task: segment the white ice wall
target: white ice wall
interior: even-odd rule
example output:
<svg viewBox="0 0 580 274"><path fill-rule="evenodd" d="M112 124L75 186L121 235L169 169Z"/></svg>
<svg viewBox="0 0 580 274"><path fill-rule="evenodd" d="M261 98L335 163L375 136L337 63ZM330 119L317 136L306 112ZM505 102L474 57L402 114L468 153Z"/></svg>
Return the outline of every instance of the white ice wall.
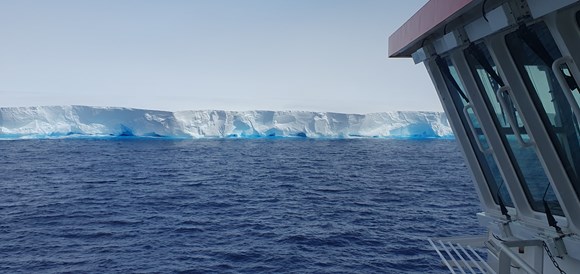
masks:
<svg viewBox="0 0 580 274"><path fill-rule="evenodd" d="M302 136L335 138L362 137L452 137L452 132L445 114L438 112L396 112L374 113L364 115L320 112L294 111L221 111L217 110L197 111L182 111L174 112L108 107L66 106L52 106L48 107L26 107L0 108L0 138L40 138L54 136L117 136L122 135L183 137L187 138L224 137Z"/></svg>

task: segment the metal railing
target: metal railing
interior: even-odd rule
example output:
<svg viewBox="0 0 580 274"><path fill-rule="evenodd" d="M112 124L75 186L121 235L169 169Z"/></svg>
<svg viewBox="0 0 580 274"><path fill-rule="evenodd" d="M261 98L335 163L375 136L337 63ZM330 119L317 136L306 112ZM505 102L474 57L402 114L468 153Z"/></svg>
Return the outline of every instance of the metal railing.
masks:
<svg viewBox="0 0 580 274"><path fill-rule="evenodd" d="M453 274L458 273L471 273L475 274L482 273L496 273L494 269L490 266L474 248L475 247L483 247L488 238L485 234L484 236L466 237L458 237L434 239L427 239L440 257L443 262Z"/></svg>

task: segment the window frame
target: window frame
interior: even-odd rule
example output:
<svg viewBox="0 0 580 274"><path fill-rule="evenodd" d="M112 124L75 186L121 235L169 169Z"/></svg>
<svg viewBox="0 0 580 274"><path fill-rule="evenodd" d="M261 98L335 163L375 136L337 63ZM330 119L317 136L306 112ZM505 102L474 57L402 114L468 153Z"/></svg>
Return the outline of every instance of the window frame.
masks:
<svg viewBox="0 0 580 274"><path fill-rule="evenodd" d="M550 68L551 64L546 64L545 60L527 44L522 41L520 29L505 35L506 46L518 71L536 111L540 118L541 123L547 132L551 142L558 155L568 177L573 181L577 176L572 169L572 164L565 155L564 150L557 134L544 104L548 98L542 98L542 96L547 96L551 94L541 94L542 91L538 89L538 84L531 78L530 71L530 67L525 64L531 60L530 55L523 55L529 52L536 56L538 61L544 64L543 69L537 69L541 72L543 71L552 78L545 78L550 81L545 82L549 87L552 95L564 92L556 81L554 76ZM546 32L554 42L551 49L555 48L558 52L556 53L546 49L549 56L544 56L544 58L552 58L555 60L562 56L553 37L544 21L537 21L527 27L527 31L534 31L538 29ZM568 106L564 105L559 108L556 104L561 102L556 101L554 104L554 110L571 111ZM580 197L580 185L573 186L577 196ZM576 144L580 150L580 142ZM575 164L580 165L580 160Z"/></svg>
<svg viewBox="0 0 580 274"><path fill-rule="evenodd" d="M482 169L486 178L486 182L488 189L492 196L495 204L499 206L499 201L497 195L501 194L502 199L505 206L515 208L514 202L508 189L508 184L506 184L497 161L492 154L482 152L477 146L472 149L474 149L479 161L484 163ZM451 88L448 88L453 100L454 104L458 111L464 124L464 126L469 127L467 119L471 119L474 127L476 122L478 125L479 123L476 113L473 117L467 117L463 112L463 110L468 103L461 99L459 94L456 90L454 93L455 86ZM461 75L453 62L452 58L444 58L449 67L454 67L457 74L455 81L460 82L459 87L463 89L464 94L471 98L469 92L465 87L461 80ZM473 136L472 132L468 130L469 137L472 142L481 142L482 140L479 136L483 136L488 146L491 146L487 136L483 130L482 126L480 126L474 130L481 132L481 135ZM474 140L477 138L481 140ZM493 149L490 151L493 153Z"/></svg>

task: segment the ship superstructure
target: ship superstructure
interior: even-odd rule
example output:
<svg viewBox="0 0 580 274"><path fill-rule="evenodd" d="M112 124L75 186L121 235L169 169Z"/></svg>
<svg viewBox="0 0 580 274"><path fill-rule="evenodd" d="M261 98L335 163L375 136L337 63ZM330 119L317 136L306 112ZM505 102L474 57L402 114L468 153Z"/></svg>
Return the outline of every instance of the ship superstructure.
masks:
<svg viewBox="0 0 580 274"><path fill-rule="evenodd" d="M459 237L430 240L444 262L453 273L580 273L580 65L580 0L431 0L389 38L389 57L412 57L415 63L423 63L429 73L471 172L483 209L478 215L479 222L488 229L488 234L480 237ZM484 247L487 254L483 256L471 248L477 246Z"/></svg>

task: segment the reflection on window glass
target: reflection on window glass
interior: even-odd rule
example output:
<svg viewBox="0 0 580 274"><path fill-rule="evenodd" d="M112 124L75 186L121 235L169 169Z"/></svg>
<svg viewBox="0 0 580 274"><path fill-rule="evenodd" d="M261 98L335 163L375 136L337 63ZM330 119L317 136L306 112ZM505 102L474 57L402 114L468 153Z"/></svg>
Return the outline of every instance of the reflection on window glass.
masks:
<svg viewBox="0 0 580 274"><path fill-rule="evenodd" d="M495 124L500 134L509 157L522 184L524 190L534 210L540 211L544 212L543 202L544 198L551 203L552 211L556 214L563 215L561 208L559 205L545 172L542 168L540 161L532 146L522 146L517 140L515 134L510 125L507 118L508 115L516 118L521 137L526 142L530 142L530 138L525 129L515 106L508 95L503 99L507 102L508 108L504 110L500 104L496 93L504 83L498 74L497 67L484 43L479 43L465 50L465 55L478 85L481 91L485 102L492 115Z"/></svg>
<svg viewBox="0 0 580 274"><path fill-rule="evenodd" d="M456 69L448 58L441 59L440 69L443 71L447 70L451 79L448 77L444 77L455 107L460 116L461 120L477 158L489 188L493 196L495 202L498 203L497 195L500 195L506 206L513 207L513 203L510 197L496 162L492 154L485 154L477 147L475 138L478 138L484 148L488 147L486 139L473 112L469 112L469 117L465 117L463 109L468 104L468 99L463 90L463 86L458 76ZM470 119L477 132L477 136L473 136L472 130L469 130L469 125L466 119Z"/></svg>
<svg viewBox="0 0 580 274"><path fill-rule="evenodd" d="M577 193L580 194L580 184L578 174L580 167L580 145L578 128L571 107L566 98L564 92L573 92L569 90L563 91L551 68L554 61L562 56L546 25L542 22L527 27L523 27L519 30L506 36L506 41L509 49L529 91L531 97L550 135L552 141L572 182ZM546 199L548 200L552 190L539 186L530 188L535 201L540 202L547 189ZM549 203L555 213L556 202ZM568 75L570 83L574 82L572 76ZM563 72L565 75L568 67L562 67ZM534 189L539 192L534 194Z"/></svg>

